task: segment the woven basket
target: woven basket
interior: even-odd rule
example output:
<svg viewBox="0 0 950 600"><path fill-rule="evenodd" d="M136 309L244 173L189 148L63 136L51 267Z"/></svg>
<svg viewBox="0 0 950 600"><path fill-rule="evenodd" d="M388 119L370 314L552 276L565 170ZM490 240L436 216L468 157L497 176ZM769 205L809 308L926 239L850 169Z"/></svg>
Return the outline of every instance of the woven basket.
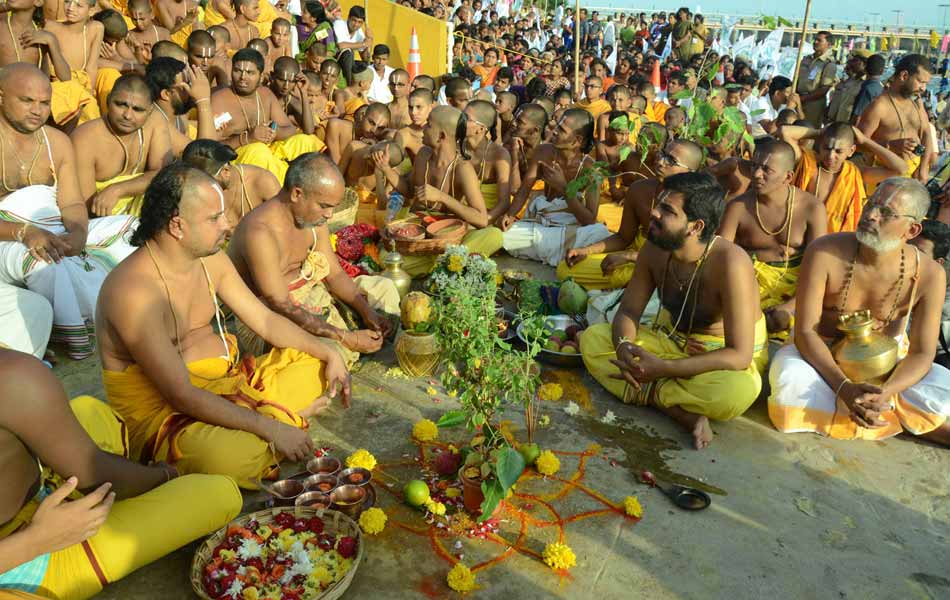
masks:
<svg viewBox="0 0 950 600"><path fill-rule="evenodd" d="M401 369L407 374L414 377L424 377L430 375L437 367L441 360L441 348L434 334L413 334L400 329L394 342L394 350Z"/></svg>
<svg viewBox="0 0 950 600"><path fill-rule="evenodd" d="M384 247L390 249L394 247L396 251L404 256L427 256L443 254L448 246L460 244L468 231L468 226L460 227L453 235L437 239L430 238L421 240L400 240L391 238L388 231L389 227L403 223L418 223L418 219L404 219L392 221L380 232Z"/></svg>
<svg viewBox="0 0 950 600"><path fill-rule="evenodd" d="M210 536L200 547L193 558L190 575L193 588L197 596L205 600L212 600L203 589L202 578L204 568L210 560L214 549L225 539L229 525L244 526L252 520L256 520L261 524L270 524L280 512L292 512L298 518L320 517L324 522L324 532L334 534L354 537L357 541L358 549L351 566L342 579L332 584L320 594L307 600L335 600L341 597L351 584L365 552L361 531L356 522L339 511L326 509L317 509L306 507L275 507L245 515L233 521Z"/></svg>
<svg viewBox="0 0 950 600"><path fill-rule="evenodd" d="M343 201L335 208L333 214L327 223L329 229L331 233L335 233L341 229L355 223L359 208L360 202L358 194L352 188L346 187Z"/></svg>

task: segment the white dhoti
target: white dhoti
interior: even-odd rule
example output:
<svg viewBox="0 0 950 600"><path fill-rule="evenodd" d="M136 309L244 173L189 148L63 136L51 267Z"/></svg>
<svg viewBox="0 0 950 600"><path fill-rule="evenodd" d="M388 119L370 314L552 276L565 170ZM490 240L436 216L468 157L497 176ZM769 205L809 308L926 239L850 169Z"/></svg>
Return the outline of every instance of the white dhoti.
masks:
<svg viewBox="0 0 950 600"><path fill-rule="evenodd" d="M556 268L563 259L569 249L587 246L610 237L611 233L603 223L581 226L573 215L567 211L567 202L562 197L549 202L545 196L538 196L531 201L524 218L515 223L503 236L503 247L512 256L542 262Z"/></svg>
<svg viewBox="0 0 950 600"><path fill-rule="evenodd" d="M892 408L881 416L888 424L877 428L864 428L850 420L850 412L840 399L836 400L834 391L811 365L801 355L793 343L781 348L773 357L769 374L771 393L768 401L769 415L774 426L783 433L813 432L839 439L884 439L906 431L915 435L925 434L941 426L950 415L950 370L935 364L921 380L897 396Z"/></svg>
<svg viewBox="0 0 950 600"><path fill-rule="evenodd" d="M0 344L21 352L28 353L42 359L50 337L53 320L53 311L49 302L39 294L12 285L0 283Z"/></svg>
<svg viewBox="0 0 950 600"><path fill-rule="evenodd" d="M25 245L17 242L0 242L0 282L28 288L44 297L53 305L53 324L51 340L66 344L69 357L78 360L91 355L93 350L92 337L96 303L99 290L108 272L135 249L125 240L137 223L137 218L123 215L91 219L88 224L87 240L84 253L79 256L67 257L58 263L47 263L33 259ZM58 235L66 234L56 200L56 187L35 184L13 192L0 201L0 219L16 223L26 223Z"/></svg>

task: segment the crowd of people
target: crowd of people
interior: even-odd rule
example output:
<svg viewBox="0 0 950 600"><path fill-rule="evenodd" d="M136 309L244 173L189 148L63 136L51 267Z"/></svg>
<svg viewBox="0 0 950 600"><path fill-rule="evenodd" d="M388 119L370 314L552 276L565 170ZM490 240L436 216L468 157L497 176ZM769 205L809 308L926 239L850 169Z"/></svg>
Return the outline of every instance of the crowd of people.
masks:
<svg viewBox="0 0 950 600"><path fill-rule="evenodd" d="M579 337L585 367L604 388L625 402L653 406L684 427L698 450L713 442L711 422L743 415L770 380L769 415L777 430L879 440L905 432L950 446L950 371L933 361L944 339L950 223L945 153L946 97L928 94L936 57L910 53L897 58L856 49L839 76L833 34L818 31L796 77L760 76L746 57L717 54L703 18L685 9L652 15L544 14L536 3L405 0L401 4L456 24L451 72L416 75L388 65L391 49L375 40L361 5L343 14L335 1L272 5L265 0L45 1L9 0L2 5L9 29L0 39L0 338L0 464L8 474L0 504L0 588L77 600L229 522L241 509L241 492L314 451L307 423L335 402L350 405L349 367L390 340L400 301L393 281L371 274L353 278L340 266L329 227L340 208L356 206L355 221L380 227L412 213L463 219L469 229L461 242L472 252L538 261L584 286L603 313ZM877 331L900 340L901 358L893 372L877 384L848 379L829 350L840 316L867 309ZM76 361L98 354L106 402L85 395L71 400L48 366L50 341ZM435 256L408 256L403 268L418 279L432 271Z"/></svg>

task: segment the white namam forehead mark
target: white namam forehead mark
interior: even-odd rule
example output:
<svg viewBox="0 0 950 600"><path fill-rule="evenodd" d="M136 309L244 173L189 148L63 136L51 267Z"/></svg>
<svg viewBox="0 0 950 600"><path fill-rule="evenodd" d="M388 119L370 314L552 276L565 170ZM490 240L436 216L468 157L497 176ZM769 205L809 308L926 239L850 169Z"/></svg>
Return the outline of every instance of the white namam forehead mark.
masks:
<svg viewBox="0 0 950 600"><path fill-rule="evenodd" d="M221 214L225 212L225 198L223 193L223 189L217 183L213 183L213 188L219 196L221 210Z"/></svg>
<svg viewBox="0 0 950 600"><path fill-rule="evenodd" d="M198 48L197 56L203 58L209 58L214 57L216 52L215 48L210 48L206 46Z"/></svg>

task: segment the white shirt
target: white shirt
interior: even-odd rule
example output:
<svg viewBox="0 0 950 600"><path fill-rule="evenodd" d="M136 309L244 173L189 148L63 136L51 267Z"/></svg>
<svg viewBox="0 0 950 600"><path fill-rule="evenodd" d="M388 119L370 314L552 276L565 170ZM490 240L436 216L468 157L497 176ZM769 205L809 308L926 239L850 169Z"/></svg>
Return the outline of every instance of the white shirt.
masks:
<svg viewBox="0 0 950 600"><path fill-rule="evenodd" d="M350 34L347 24L347 21L343 19L337 19L333 25L334 32L337 43L343 42L346 43L361 43L366 39L362 27L352 34Z"/></svg>
<svg viewBox="0 0 950 600"><path fill-rule="evenodd" d="M371 101L389 104L394 99L388 85L390 74L394 72L395 68L385 65L383 76L380 76L374 67L370 66L373 76L373 81L367 95Z"/></svg>
<svg viewBox="0 0 950 600"><path fill-rule="evenodd" d="M765 129L759 123L764 120L774 121L780 112L785 109L785 104L776 109L773 106L768 94L757 98L749 97L747 100L747 111L743 111L746 115L748 124L751 125L751 134L754 137L760 137L766 135ZM762 111L760 114L752 115L755 111Z"/></svg>

